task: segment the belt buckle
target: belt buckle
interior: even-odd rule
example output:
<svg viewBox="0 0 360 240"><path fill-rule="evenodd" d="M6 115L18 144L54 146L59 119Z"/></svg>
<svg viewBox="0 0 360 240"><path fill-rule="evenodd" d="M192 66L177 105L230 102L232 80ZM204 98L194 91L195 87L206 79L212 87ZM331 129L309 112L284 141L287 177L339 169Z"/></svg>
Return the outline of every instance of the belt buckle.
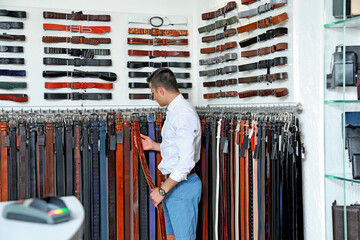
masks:
<svg viewBox="0 0 360 240"><path fill-rule="evenodd" d="M152 39L153 46L158 46L157 41L159 38L156 38L156 37Z"/></svg>
<svg viewBox="0 0 360 240"><path fill-rule="evenodd" d="M149 20L150 25L152 25L154 27L161 27L163 25L164 21L164 19L162 17L158 16L154 16L153 18L152 16ZM154 19L160 19L161 21L161 23L160 24L156 24L152 22L153 20Z"/></svg>
<svg viewBox="0 0 360 240"><path fill-rule="evenodd" d="M69 52L70 56L80 56L81 54L81 50L79 49L69 49Z"/></svg>
<svg viewBox="0 0 360 240"><path fill-rule="evenodd" d="M217 75L222 75L222 68L219 68L217 69L216 70Z"/></svg>
<svg viewBox="0 0 360 240"><path fill-rule="evenodd" d="M8 47L6 46L0 46L0 51L3 52L7 52L8 51Z"/></svg>
<svg viewBox="0 0 360 240"><path fill-rule="evenodd" d="M150 32L150 35L152 36L156 36L158 35L154 35L154 31L156 30L160 30L157 28L152 28Z"/></svg>

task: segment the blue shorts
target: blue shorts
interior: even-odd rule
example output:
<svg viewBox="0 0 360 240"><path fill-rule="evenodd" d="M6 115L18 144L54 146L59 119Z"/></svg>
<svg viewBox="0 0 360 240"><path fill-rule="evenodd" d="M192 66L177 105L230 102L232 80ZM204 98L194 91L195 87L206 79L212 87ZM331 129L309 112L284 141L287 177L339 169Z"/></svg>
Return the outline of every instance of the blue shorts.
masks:
<svg viewBox="0 0 360 240"><path fill-rule="evenodd" d="M196 231L198 219L198 205L201 199L202 185L201 181L197 174L188 175L187 179L179 183L173 188L170 191L163 200L163 204L165 216L166 228L167 235L175 235L176 240L192 240L196 239Z"/></svg>

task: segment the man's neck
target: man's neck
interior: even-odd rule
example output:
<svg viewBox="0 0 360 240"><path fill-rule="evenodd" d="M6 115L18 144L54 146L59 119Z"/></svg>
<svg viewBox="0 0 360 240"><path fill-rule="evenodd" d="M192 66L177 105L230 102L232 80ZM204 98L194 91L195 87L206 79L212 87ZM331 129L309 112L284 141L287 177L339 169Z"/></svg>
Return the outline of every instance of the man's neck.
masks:
<svg viewBox="0 0 360 240"><path fill-rule="evenodd" d="M179 96L180 93L179 92L176 92L169 94L168 100L166 106L169 106L172 101L178 96Z"/></svg>

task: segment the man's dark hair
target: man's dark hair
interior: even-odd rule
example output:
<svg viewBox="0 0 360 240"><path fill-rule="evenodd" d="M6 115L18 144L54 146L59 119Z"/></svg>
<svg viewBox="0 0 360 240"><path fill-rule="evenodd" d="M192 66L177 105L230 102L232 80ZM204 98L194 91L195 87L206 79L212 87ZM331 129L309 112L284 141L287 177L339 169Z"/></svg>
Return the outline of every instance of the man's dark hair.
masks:
<svg viewBox="0 0 360 240"><path fill-rule="evenodd" d="M155 71L147 78L147 82L152 84L150 85L155 88L160 87L162 87L166 89L166 90L179 92L176 79L174 73L168 68L160 68Z"/></svg>

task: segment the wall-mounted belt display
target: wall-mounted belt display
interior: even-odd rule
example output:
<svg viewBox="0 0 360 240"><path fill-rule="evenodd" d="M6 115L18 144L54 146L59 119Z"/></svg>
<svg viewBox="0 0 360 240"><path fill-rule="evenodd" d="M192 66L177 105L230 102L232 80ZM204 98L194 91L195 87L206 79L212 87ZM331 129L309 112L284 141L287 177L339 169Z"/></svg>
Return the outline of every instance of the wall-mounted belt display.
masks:
<svg viewBox="0 0 360 240"><path fill-rule="evenodd" d="M117 79L117 75L115 73L111 72L101 72L85 71L76 70L76 69L73 71L43 71L43 77L48 78L66 77L81 78L98 78L107 81L114 81Z"/></svg>
<svg viewBox="0 0 360 240"><path fill-rule="evenodd" d="M255 90L251 90L239 92L239 98L246 98L250 97L259 96L263 97L266 96L270 96L272 95L276 97L283 97L288 95L289 93L289 92L287 88L278 88L276 89L267 89Z"/></svg>
<svg viewBox="0 0 360 240"><path fill-rule="evenodd" d="M152 72L128 72L128 76L131 78L146 78L150 76ZM175 72L174 74L176 78L182 78L187 79L185 78L190 78L190 73L179 73Z"/></svg>
<svg viewBox="0 0 360 240"><path fill-rule="evenodd" d="M4 9L0 9L0 16L4 16L18 18L26 18L27 15L25 11L17 11Z"/></svg>
<svg viewBox="0 0 360 240"><path fill-rule="evenodd" d="M154 27L171 26L180 25L187 25L187 19L186 17L174 16L169 17L165 16L165 17L160 16L156 16L150 17L138 15L139 16L133 15L132 16L128 16L128 23L131 24L149 24L153 26Z"/></svg>
<svg viewBox="0 0 360 240"><path fill-rule="evenodd" d="M4 22L0 21L0 29L7 29L5 30L12 29L22 29L24 28L23 23L24 22Z"/></svg>
<svg viewBox="0 0 360 240"><path fill-rule="evenodd" d="M5 33L1 34L0 35L0 40L9 41L25 41L25 37L26 39L25 35L12 35Z"/></svg>
<svg viewBox="0 0 360 240"><path fill-rule="evenodd" d="M71 93L44 93L44 99L47 100L103 100L112 99L112 94L110 93L85 93L73 92Z"/></svg>
<svg viewBox="0 0 360 240"><path fill-rule="evenodd" d="M111 43L111 39L109 38L87 38L80 36L82 37L65 37L47 36L43 36L41 40L45 43L59 43L66 42L64 43L83 44L94 45L105 44L109 44Z"/></svg>
<svg viewBox="0 0 360 240"><path fill-rule="evenodd" d="M237 7L237 5L235 1L230 1L232 2L228 2L224 7L218 9L218 10L210 12L204 13L201 16L203 21L204 20L209 20L215 18L219 16L225 16L225 14L233 10Z"/></svg>
<svg viewBox="0 0 360 240"><path fill-rule="evenodd" d="M287 0L271 0L270 3L268 3L261 5L256 8L244 11L238 13L238 17L241 18L248 18L254 16L259 15L268 11L273 10L280 7L285 6L283 5L287 4Z"/></svg>
<svg viewBox="0 0 360 240"><path fill-rule="evenodd" d="M18 53L22 53L24 51L22 46L6 46L0 45L0 52L7 52Z"/></svg>
<svg viewBox="0 0 360 240"><path fill-rule="evenodd" d="M97 15L83 14L83 12L82 11L76 12L71 12L70 14L64 13L62 13L45 11L43 13L43 18L48 19L59 19L83 21L109 21L111 20L111 16L109 15Z"/></svg>
<svg viewBox="0 0 360 240"><path fill-rule="evenodd" d="M64 48L58 48L48 47L44 47L44 53L47 54L68 54L71 56L78 56L86 58L94 58L95 55L110 55L110 49L84 49Z"/></svg>
<svg viewBox="0 0 360 240"><path fill-rule="evenodd" d="M46 65L62 65L85 66L111 66L112 64L112 60L110 59L86 59L76 58L72 59L54 58L49 58L45 57L44 59L43 57L43 64Z"/></svg>
<svg viewBox="0 0 360 240"><path fill-rule="evenodd" d="M152 29L134 28L129 28L128 31L129 34L142 34L156 36L171 36L175 37L182 36L187 36L188 34L188 30L181 30L167 29L169 30L153 28Z"/></svg>
<svg viewBox="0 0 360 240"><path fill-rule="evenodd" d="M146 62L132 61L128 61L127 63L127 67L130 68L142 68L147 67L160 68L164 67L171 68L189 68L191 67L191 63L189 62Z"/></svg>
<svg viewBox="0 0 360 240"><path fill-rule="evenodd" d="M273 30L267 30L266 32L255 37L253 37L240 41L239 44L241 48L249 46L258 42L269 40L273 38L279 37L284 35L288 34L288 29L284 27L280 27L282 28L271 29Z"/></svg>
<svg viewBox="0 0 360 240"><path fill-rule="evenodd" d="M127 41L129 45L148 45L159 46L178 45L188 45L188 39L161 39L157 38L151 39L133 38L128 38Z"/></svg>
<svg viewBox="0 0 360 240"><path fill-rule="evenodd" d="M44 23L43 25L43 29L46 30L53 30L64 31L73 32L86 33L103 34L111 31L111 27L109 26L90 26L72 25L68 25L54 24Z"/></svg>

